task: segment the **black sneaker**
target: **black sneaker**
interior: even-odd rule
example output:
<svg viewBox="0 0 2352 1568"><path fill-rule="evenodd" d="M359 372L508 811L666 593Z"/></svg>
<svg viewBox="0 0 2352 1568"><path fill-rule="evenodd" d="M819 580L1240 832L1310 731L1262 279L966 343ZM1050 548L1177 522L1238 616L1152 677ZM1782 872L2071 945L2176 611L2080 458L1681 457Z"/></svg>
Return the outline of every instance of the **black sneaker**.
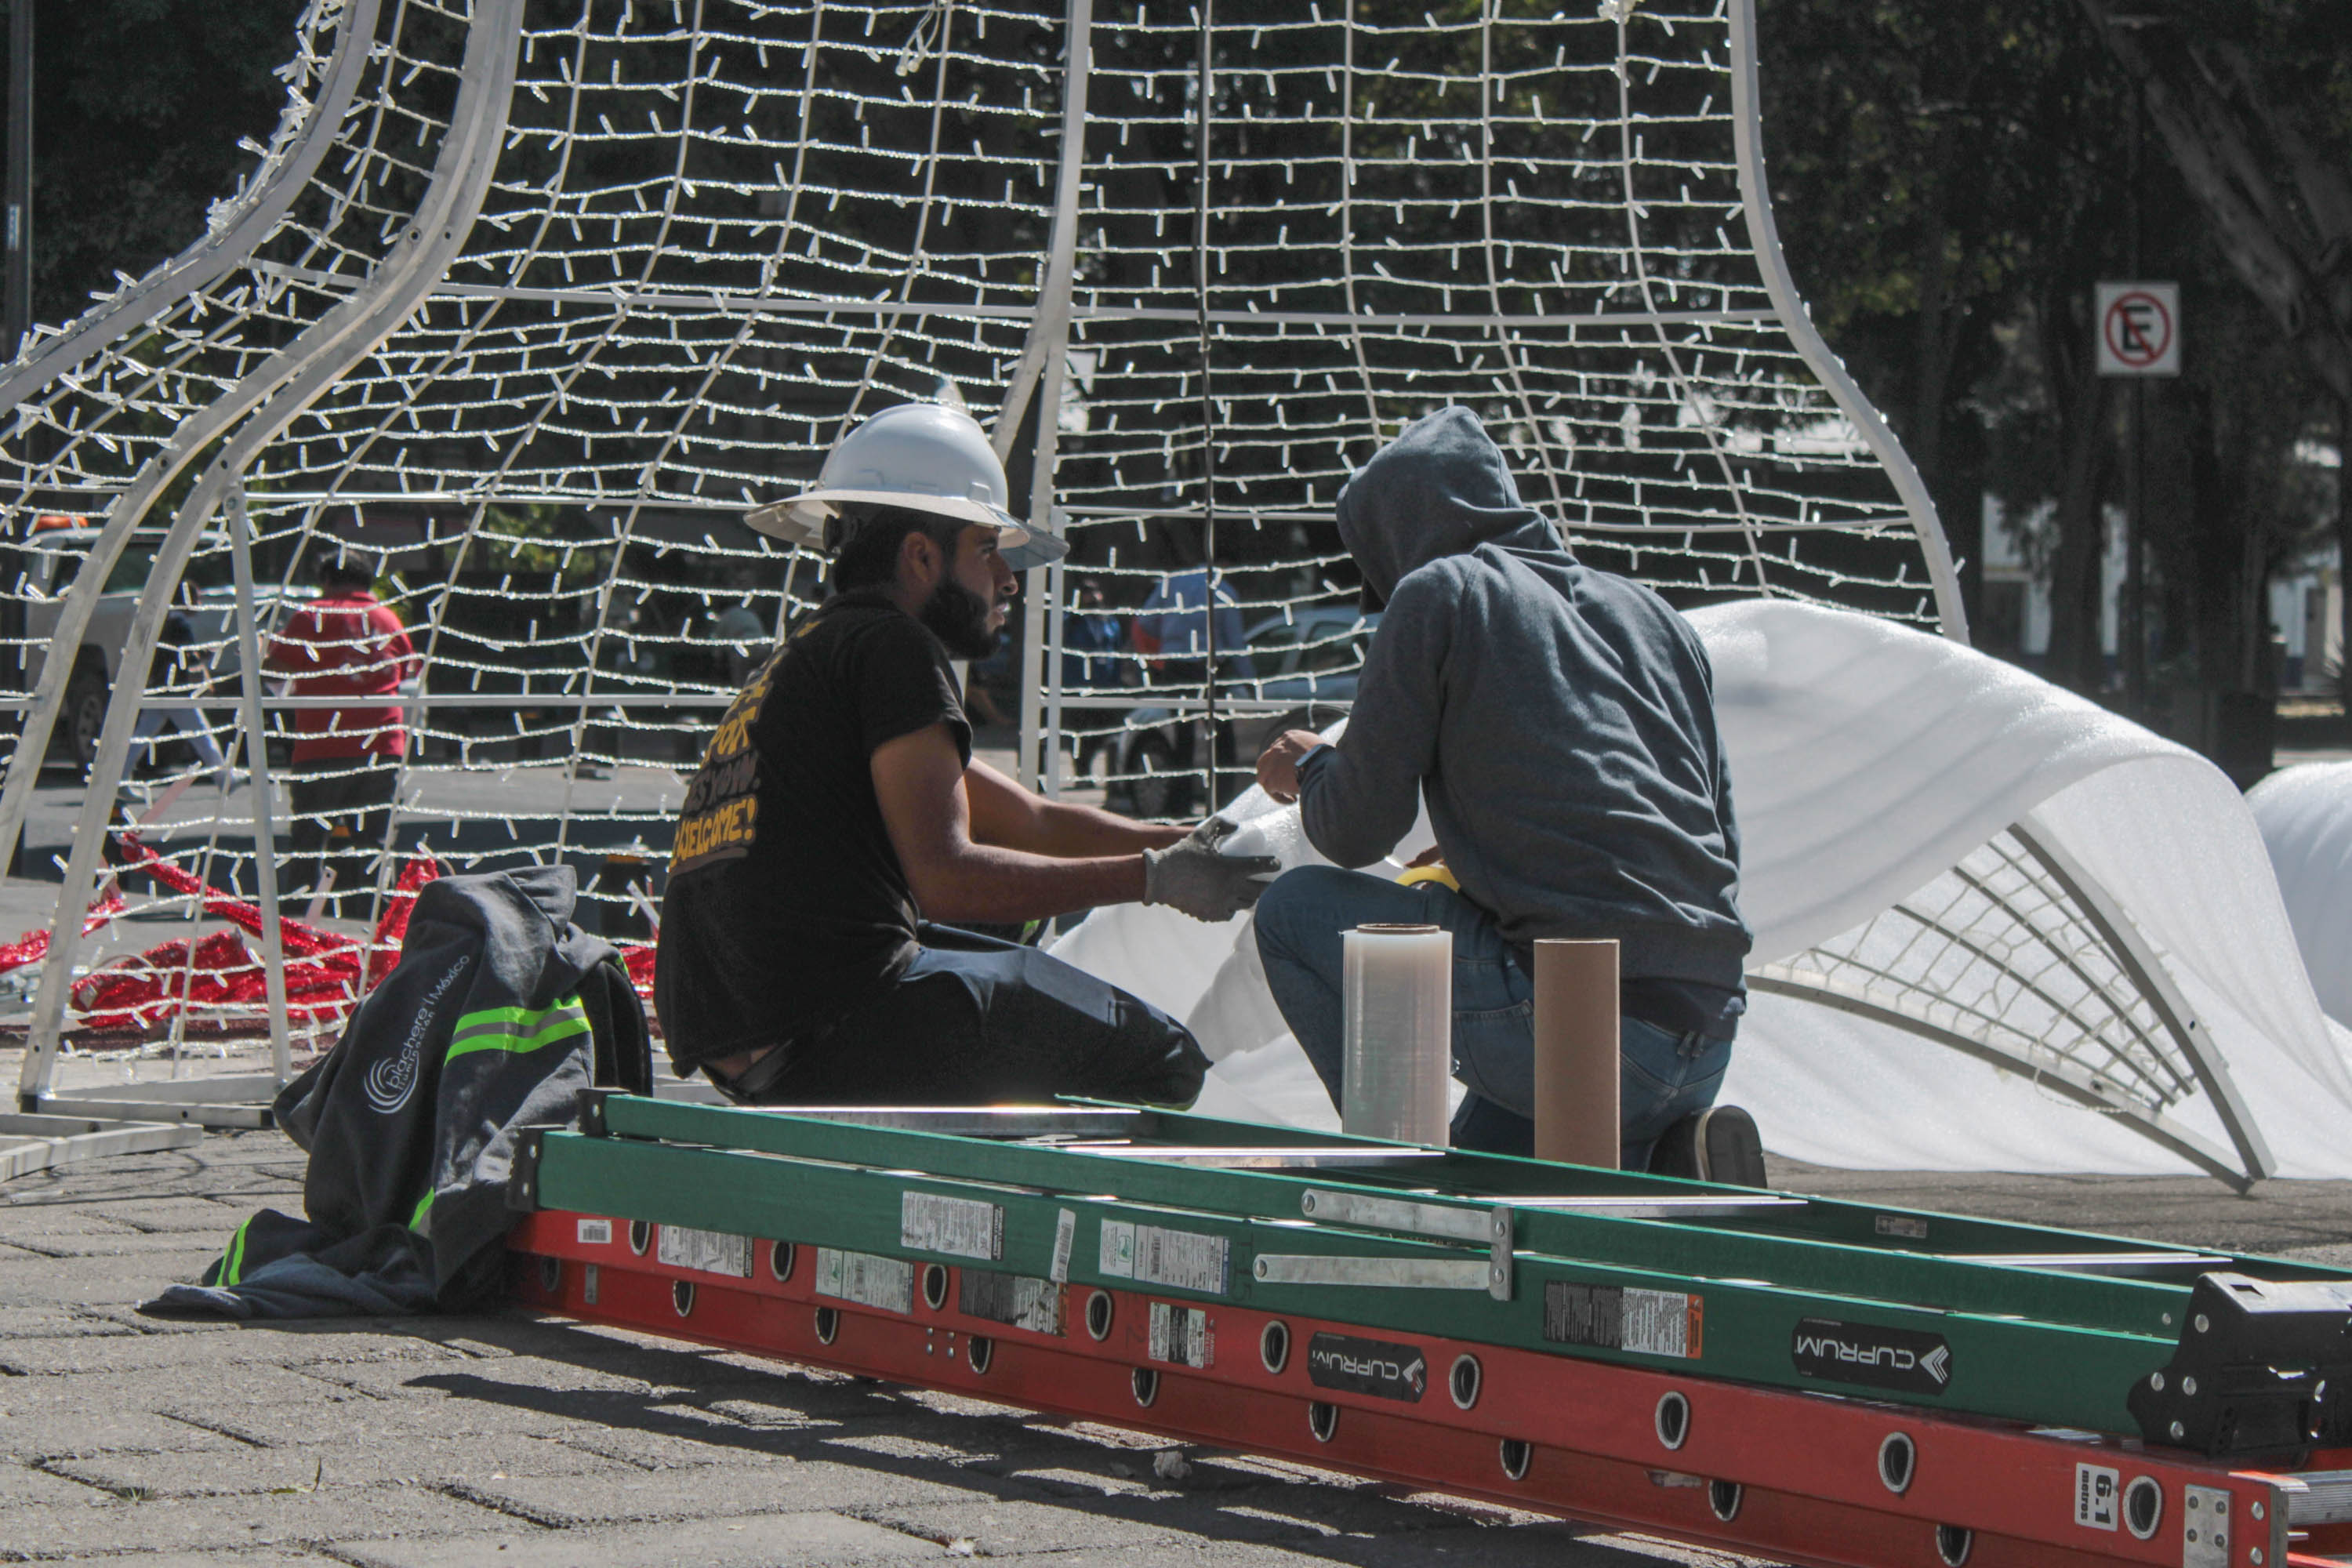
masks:
<svg viewBox="0 0 2352 1568"><path fill-rule="evenodd" d="M1752 1116L1738 1106L1718 1105L1682 1119L1662 1133L1653 1149L1649 1168L1652 1173L1761 1189L1769 1185L1759 1134Z"/></svg>

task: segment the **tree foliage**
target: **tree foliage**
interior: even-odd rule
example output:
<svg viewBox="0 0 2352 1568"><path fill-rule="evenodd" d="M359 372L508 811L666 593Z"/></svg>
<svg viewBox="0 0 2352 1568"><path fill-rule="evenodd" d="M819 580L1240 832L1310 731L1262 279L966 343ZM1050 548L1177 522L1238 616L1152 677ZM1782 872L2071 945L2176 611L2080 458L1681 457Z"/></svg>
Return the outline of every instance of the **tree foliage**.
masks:
<svg viewBox="0 0 2352 1568"><path fill-rule="evenodd" d="M273 74L288 56L303 0L36 0L35 65L34 316L54 323L75 318L119 271L138 276L202 236L208 205L231 194L254 160L239 141L266 142L285 107L285 87Z"/></svg>
<svg viewBox="0 0 2352 1568"><path fill-rule="evenodd" d="M2189 0L2157 26L2117 15L2105 0L2078 0L2083 11L2145 97L2146 110L2205 222L2211 245L2338 398L2352 398L2352 179L2344 170L2352 142L2352 13L2340 5L2307 5L2281 0L2222 5Z"/></svg>
<svg viewBox="0 0 2352 1568"><path fill-rule="evenodd" d="M2352 75L2344 48L2314 46L2352 29L2352 16L2328 0L2163 0L2118 19L2101 0L2061 7L2023 0L1761 0L1765 143L1793 269L1826 334L1906 439L1963 555L1979 555L1979 496L2000 496L2053 588L2052 674L2090 691L2105 684L2098 631L2105 509L2125 498L2128 400L2145 400L2142 518L2158 668L2184 683L2243 689L2255 681L2269 574L2308 549L2324 518L2297 444L2336 427L2332 401L2352 310L2352 199L2339 171L2352 147ZM2095 375L2092 288L2135 273L2181 281L2187 351L2181 378L2129 392ZM2132 150L2137 94L2146 98L2145 143L2136 177Z"/></svg>

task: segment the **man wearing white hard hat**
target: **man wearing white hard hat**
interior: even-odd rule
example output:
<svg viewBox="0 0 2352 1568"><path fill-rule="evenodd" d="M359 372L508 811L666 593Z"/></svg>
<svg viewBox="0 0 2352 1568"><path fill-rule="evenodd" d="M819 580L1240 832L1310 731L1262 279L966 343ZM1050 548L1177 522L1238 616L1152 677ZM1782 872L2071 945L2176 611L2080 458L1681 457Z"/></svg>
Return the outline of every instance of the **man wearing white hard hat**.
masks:
<svg viewBox="0 0 2352 1568"><path fill-rule="evenodd" d="M833 556L829 597L758 672L722 717L688 794L675 844L657 952L656 1001L677 1072L700 1072L746 1103L980 1103L1069 1094L1187 1105L1198 1092L1207 1062L1181 1023L1046 953L954 929L957 922L1007 924L1118 901L1166 902L1199 919L1223 921L1254 903L1275 862L1219 856L1223 823L1187 832L1045 800L974 759L952 660L985 658L1002 635L1018 569L1059 558L1064 542L1027 529L1007 510L1005 475L980 426L960 408L917 403L875 414L835 446L813 489L751 514L752 527Z"/></svg>

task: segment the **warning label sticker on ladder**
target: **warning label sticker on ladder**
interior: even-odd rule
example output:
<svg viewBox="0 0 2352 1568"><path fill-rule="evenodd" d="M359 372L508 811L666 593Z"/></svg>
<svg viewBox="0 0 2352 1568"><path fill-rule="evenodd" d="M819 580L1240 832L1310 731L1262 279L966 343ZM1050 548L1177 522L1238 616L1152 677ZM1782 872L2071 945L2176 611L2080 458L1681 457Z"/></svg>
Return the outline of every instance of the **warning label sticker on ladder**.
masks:
<svg viewBox="0 0 2352 1568"><path fill-rule="evenodd" d="M907 1248L992 1261L1003 1258L1003 1207L988 1202L908 1191L902 1193L900 1245Z"/></svg>
<svg viewBox="0 0 2352 1568"><path fill-rule="evenodd" d="M1228 1291L1230 1247L1226 1237L1106 1219L1100 1226L1097 1273L1203 1294L1223 1296Z"/></svg>
<svg viewBox="0 0 2352 1568"><path fill-rule="evenodd" d="M747 1279L751 1275L751 1247L747 1237L666 1225L659 1226L656 1253L657 1261L669 1266Z"/></svg>
<svg viewBox="0 0 2352 1568"><path fill-rule="evenodd" d="M1697 1295L1551 1280L1546 1284L1544 1337L1553 1342L1687 1359L1699 1357L1703 1342L1704 1300Z"/></svg>
<svg viewBox="0 0 2352 1568"><path fill-rule="evenodd" d="M1150 1360L1196 1368L1206 1368L1213 1364L1214 1340L1208 1314L1202 1310L1154 1301L1149 1308L1148 1355Z"/></svg>
<svg viewBox="0 0 2352 1568"><path fill-rule="evenodd" d="M910 1262L871 1255L817 1247L814 1287L815 1293L901 1313L911 1313L914 1268Z"/></svg>
<svg viewBox="0 0 2352 1568"><path fill-rule="evenodd" d="M977 1317L1048 1335L1063 1333L1063 1290L1052 1281L990 1270L965 1268L960 1271L958 1310L967 1316Z"/></svg>

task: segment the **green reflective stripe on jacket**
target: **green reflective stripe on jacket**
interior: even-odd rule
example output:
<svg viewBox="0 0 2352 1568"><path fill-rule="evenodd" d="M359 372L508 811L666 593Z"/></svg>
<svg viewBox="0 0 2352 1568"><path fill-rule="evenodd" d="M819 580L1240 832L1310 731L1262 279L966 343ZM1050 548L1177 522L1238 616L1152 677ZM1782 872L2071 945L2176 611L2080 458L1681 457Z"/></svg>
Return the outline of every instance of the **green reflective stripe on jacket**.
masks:
<svg viewBox="0 0 2352 1568"><path fill-rule="evenodd" d="M413 1231L420 1231L424 1228L436 1195L431 1190L427 1190L420 1199L413 1213L407 1227Z"/></svg>
<svg viewBox="0 0 2352 1568"><path fill-rule="evenodd" d="M541 1013L518 1006L506 1006L478 1011L459 1016L455 1027L459 1034L488 1025L519 1023L546 1016ZM558 1003L559 1008L567 1004Z"/></svg>
<svg viewBox="0 0 2352 1568"><path fill-rule="evenodd" d="M562 1016L583 1016L580 998L576 995L562 999L550 1008L538 1010L516 1006L491 1008L461 1015L453 1026L454 1040L485 1034L533 1033L550 1020Z"/></svg>
<svg viewBox="0 0 2352 1568"><path fill-rule="evenodd" d="M525 1053L590 1031L591 1026L579 998L573 995L543 1011L507 1006L465 1015L459 1018L444 1062L475 1051L488 1050Z"/></svg>
<svg viewBox="0 0 2352 1568"><path fill-rule="evenodd" d="M584 1015L564 1016L530 1036L501 1032L479 1035L453 1042L445 1058L445 1062L473 1052L487 1050L526 1053L560 1040L588 1033L592 1027Z"/></svg>
<svg viewBox="0 0 2352 1568"><path fill-rule="evenodd" d="M217 1283L223 1286L234 1286L239 1283L247 1230L251 1222L249 1218L237 1227L224 1255L221 1274Z"/></svg>

